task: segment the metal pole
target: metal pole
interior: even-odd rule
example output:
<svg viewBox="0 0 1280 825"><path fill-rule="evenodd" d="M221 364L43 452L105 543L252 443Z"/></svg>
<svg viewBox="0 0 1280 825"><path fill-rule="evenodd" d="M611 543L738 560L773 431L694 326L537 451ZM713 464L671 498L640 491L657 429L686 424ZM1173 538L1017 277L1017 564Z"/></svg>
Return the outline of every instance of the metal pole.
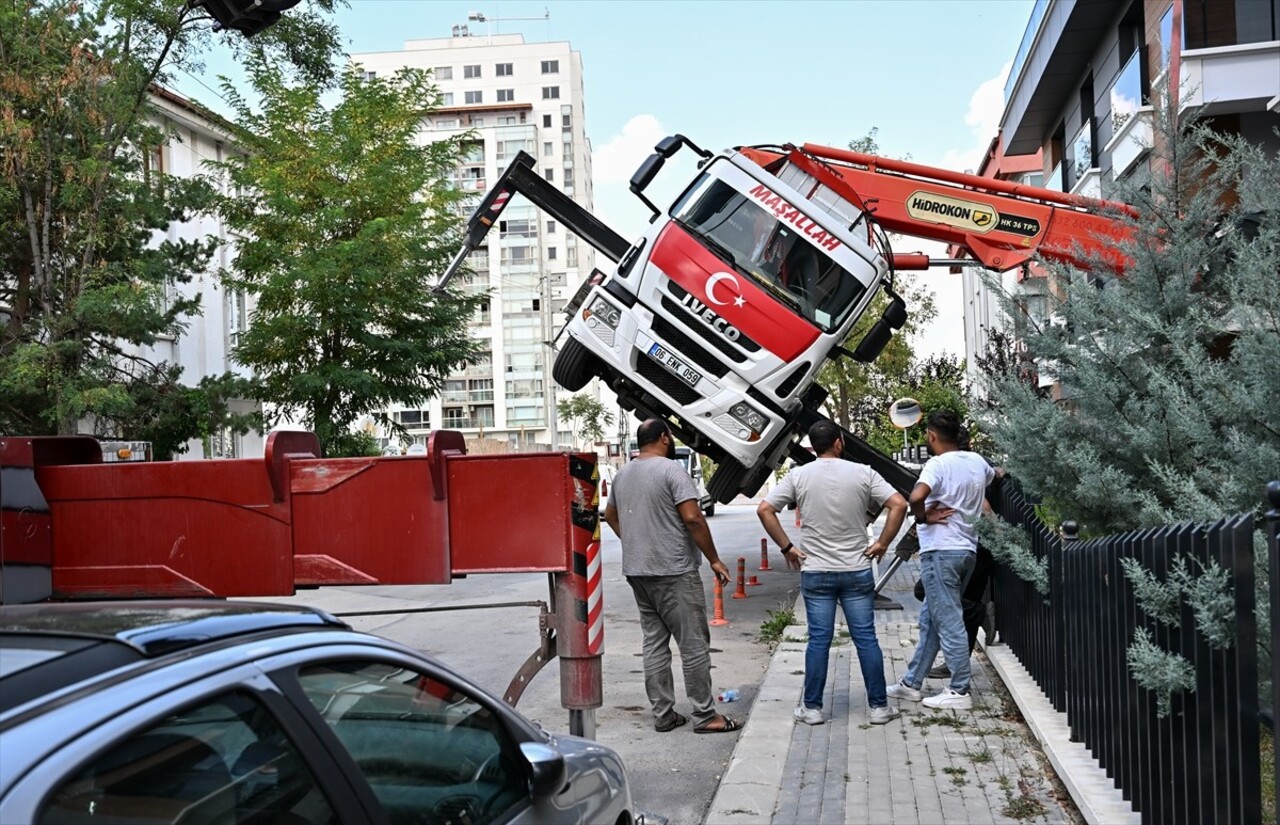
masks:
<svg viewBox="0 0 1280 825"><path fill-rule="evenodd" d="M596 718L594 709L569 709L569 731L572 735L594 740L596 736Z"/></svg>
<svg viewBox="0 0 1280 825"><path fill-rule="evenodd" d="M1272 639L1280 638L1280 558L1280 480L1273 480L1267 484L1267 498L1271 508L1265 513L1266 531L1270 563L1270 615ZM1280 737L1280 659L1274 651L1274 640L1271 658L1272 696L1272 727L1273 743ZM1280 761L1274 761L1275 783L1272 788L1280 788Z"/></svg>

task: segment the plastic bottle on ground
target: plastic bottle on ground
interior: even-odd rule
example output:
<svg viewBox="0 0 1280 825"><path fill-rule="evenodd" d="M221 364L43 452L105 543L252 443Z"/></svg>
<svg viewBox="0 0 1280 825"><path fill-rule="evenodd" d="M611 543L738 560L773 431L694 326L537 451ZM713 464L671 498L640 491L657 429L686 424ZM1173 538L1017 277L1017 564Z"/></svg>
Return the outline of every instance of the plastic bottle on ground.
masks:
<svg viewBox="0 0 1280 825"><path fill-rule="evenodd" d="M735 689L730 689L723 691L717 696L717 700L722 703L727 703L735 701L739 698L739 692Z"/></svg>

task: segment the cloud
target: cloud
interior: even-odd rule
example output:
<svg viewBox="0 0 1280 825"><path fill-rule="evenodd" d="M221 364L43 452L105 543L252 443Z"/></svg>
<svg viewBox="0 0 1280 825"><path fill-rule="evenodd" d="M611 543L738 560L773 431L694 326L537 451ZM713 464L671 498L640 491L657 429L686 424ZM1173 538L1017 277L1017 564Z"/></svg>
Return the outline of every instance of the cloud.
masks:
<svg viewBox="0 0 1280 825"><path fill-rule="evenodd" d="M654 145L669 133L653 114L641 114L633 117L624 124L621 131L609 137L592 151L592 167L596 215L606 224L630 240L645 229L650 212L629 190L630 178L647 156L653 152ZM656 183L653 191L660 191L673 175L660 175L663 180Z"/></svg>
<svg viewBox="0 0 1280 825"><path fill-rule="evenodd" d="M659 121L653 114L642 114L633 117L624 125L621 132L614 135L592 152L594 184L598 185L628 181L639 165L653 150L654 145L668 134Z"/></svg>
<svg viewBox="0 0 1280 825"><path fill-rule="evenodd" d="M970 97L968 109L965 116L965 123L969 128L972 141L966 146L949 150L944 154L939 166L956 171L976 171L988 146L999 128L1005 105L1004 96L1004 87L1012 62L1004 64L996 75L980 84Z"/></svg>

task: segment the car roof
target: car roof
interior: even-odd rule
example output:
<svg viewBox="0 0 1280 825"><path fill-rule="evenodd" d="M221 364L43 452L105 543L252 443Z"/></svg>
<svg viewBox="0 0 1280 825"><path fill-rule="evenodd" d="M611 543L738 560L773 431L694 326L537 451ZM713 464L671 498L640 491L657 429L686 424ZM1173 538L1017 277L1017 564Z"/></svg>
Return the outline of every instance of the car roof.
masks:
<svg viewBox="0 0 1280 825"><path fill-rule="evenodd" d="M305 606L207 600L174 600L67 603L0 606L0 714L23 703L127 665L263 633L283 633L327 629L348 630L349 626L327 613Z"/></svg>

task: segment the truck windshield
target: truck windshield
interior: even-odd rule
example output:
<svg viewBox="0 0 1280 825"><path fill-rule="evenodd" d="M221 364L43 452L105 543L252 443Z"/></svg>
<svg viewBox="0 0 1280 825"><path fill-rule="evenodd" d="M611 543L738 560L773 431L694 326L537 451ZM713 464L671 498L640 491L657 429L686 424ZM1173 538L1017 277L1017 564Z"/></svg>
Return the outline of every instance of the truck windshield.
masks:
<svg viewBox="0 0 1280 825"><path fill-rule="evenodd" d="M672 217L687 230L705 241L707 247L725 262L777 297L779 301L827 333L839 328L865 292L865 286L822 249L803 237L802 225L815 226L805 218L800 224L779 220L774 214L724 181L704 173L672 208Z"/></svg>

